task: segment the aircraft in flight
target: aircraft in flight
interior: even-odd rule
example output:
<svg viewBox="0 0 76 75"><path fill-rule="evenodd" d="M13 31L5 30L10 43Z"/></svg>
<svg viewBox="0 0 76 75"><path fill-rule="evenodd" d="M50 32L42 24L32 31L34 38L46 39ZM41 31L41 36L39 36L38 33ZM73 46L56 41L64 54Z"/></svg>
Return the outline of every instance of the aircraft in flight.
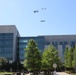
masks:
<svg viewBox="0 0 76 75"><path fill-rule="evenodd" d="M41 20L41 22L45 22L45 20Z"/></svg>
<svg viewBox="0 0 76 75"><path fill-rule="evenodd" d="M39 11L37 10L32 11L35 13L39 13Z"/></svg>
<svg viewBox="0 0 76 75"><path fill-rule="evenodd" d="M46 10L46 8L41 8L42 10Z"/></svg>

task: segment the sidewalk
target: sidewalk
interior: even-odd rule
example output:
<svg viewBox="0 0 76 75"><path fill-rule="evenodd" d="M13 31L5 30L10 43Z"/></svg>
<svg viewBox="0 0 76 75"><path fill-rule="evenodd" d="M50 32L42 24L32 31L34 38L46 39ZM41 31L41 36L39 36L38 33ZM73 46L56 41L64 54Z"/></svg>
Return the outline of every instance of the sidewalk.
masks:
<svg viewBox="0 0 76 75"><path fill-rule="evenodd" d="M64 72L57 72L57 75L71 75Z"/></svg>
<svg viewBox="0 0 76 75"><path fill-rule="evenodd" d="M71 75L64 72L56 72L57 75ZM31 74L27 74L25 75L29 75Z"/></svg>

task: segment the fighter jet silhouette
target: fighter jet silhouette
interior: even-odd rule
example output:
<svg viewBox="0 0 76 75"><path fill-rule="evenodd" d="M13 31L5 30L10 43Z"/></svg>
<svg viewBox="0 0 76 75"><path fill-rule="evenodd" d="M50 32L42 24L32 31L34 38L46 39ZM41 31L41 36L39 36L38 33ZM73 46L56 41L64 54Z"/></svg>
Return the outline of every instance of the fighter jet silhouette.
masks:
<svg viewBox="0 0 76 75"><path fill-rule="evenodd" d="M41 8L42 10L46 10L46 8Z"/></svg>
<svg viewBox="0 0 76 75"><path fill-rule="evenodd" d="M41 22L45 22L45 20L41 20Z"/></svg>
<svg viewBox="0 0 76 75"><path fill-rule="evenodd" d="M35 13L39 13L39 11L37 10L32 11Z"/></svg>

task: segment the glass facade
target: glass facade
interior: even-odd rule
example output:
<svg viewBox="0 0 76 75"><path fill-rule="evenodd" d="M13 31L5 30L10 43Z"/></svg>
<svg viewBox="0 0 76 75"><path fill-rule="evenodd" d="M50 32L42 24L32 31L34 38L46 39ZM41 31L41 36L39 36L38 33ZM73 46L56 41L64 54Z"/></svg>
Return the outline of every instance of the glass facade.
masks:
<svg viewBox="0 0 76 75"><path fill-rule="evenodd" d="M68 45L67 41L54 41L53 43L52 41L52 46L53 44L58 51L58 45L62 45L62 49L63 53L63 55L65 50L67 43Z"/></svg>
<svg viewBox="0 0 76 75"><path fill-rule="evenodd" d="M19 49L19 56L20 60L24 60L24 50L27 46L28 41L31 39L35 40L36 44L37 42L38 49L42 51L43 53L44 47L45 42L44 37L19 37L18 42L19 47L18 45Z"/></svg>
<svg viewBox="0 0 76 75"><path fill-rule="evenodd" d="M0 57L5 57L10 60L15 61L19 59L20 57L20 62L22 60L23 62L24 58L24 50L27 46L28 41L31 39L35 40L40 51L43 52L45 47L46 49L47 47L47 46L51 44L55 46L57 50L58 50L63 53L61 53L62 55L62 59L63 57L63 56L65 49L66 45L68 48L73 47L74 49L76 42L76 35L54 35L56 36L52 35L48 35L33 37L21 37L15 25L9 25L5 26L7 25L2 26L4 25L0 26Z"/></svg>
<svg viewBox="0 0 76 75"><path fill-rule="evenodd" d="M45 43L46 38L45 40L44 36L39 36L37 37L18 37L18 43L17 47L18 45L19 55L20 61L23 61L24 59L24 55L25 51L24 50L27 46L28 41L31 39L35 40L36 44L37 43L38 48L42 53L44 51L45 45L50 45L51 44L55 46L58 51L58 45L62 45L62 49L63 55L66 47L66 45L71 45L69 46L74 48L75 46L75 41L70 41L72 40L69 41L65 40L59 41L55 39L55 41L53 40L54 41L50 40L52 41L47 40ZM13 37L14 33L0 33L0 57L5 57L10 60L12 60L13 56L13 39L14 41Z"/></svg>
<svg viewBox="0 0 76 75"><path fill-rule="evenodd" d="M74 48L75 48L75 41L71 41L71 47Z"/></svg>
<svg viewBox="0 0 76 75"><path fill-rule="evenodd" d="M53 40L52 42L52 39L50 44L50 41L48 43L47 40L45 44L48 45L53 44L51 45L55 45L54 46L58 51L58 45L61 45L62 47L62 51L64 55L65 49L67 45L73 48L75 48L75 41L71 41L70 39L70 41L66 40L59 41L55 39L55 41ZM50 38L51 38L51 37L50 36Z"/></svg>
<svg viewBox="0 0 76 75"><path fill-rule="evenodd" d="M0 33L0 57L5 57L10 60L12 60L13 52L13 33Z"/></svg>
<svg viewBox="0 0 76 75"><path fill-rule="evenodd" d="M55 41L55 42L50 43L54 46L55 46L56 49L58 49L57 45L59 44Z"/></svg>

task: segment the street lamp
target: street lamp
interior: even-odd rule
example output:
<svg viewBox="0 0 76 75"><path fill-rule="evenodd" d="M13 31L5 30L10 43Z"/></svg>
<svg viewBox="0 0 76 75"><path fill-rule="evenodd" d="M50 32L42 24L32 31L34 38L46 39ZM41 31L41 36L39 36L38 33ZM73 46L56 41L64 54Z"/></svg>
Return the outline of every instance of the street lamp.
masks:
<svg viewBox="0 0 76 75"><path fill-rule="evenodd" d="M18 61L17 63L17 72L18 70Z"/></svg>
<svg viewBox="0 0 76 75"><path fill-rule="evenodd" d="M54 75L56 75L56 71L57 65L55 62L53 65L54 70L55 68Z"/></svg>
<svg viewBox="0 0 76 75"><path fill-rule="evenodd" d="M2 65L0 61L0 68L1 70L1 65Z"/></svg>

